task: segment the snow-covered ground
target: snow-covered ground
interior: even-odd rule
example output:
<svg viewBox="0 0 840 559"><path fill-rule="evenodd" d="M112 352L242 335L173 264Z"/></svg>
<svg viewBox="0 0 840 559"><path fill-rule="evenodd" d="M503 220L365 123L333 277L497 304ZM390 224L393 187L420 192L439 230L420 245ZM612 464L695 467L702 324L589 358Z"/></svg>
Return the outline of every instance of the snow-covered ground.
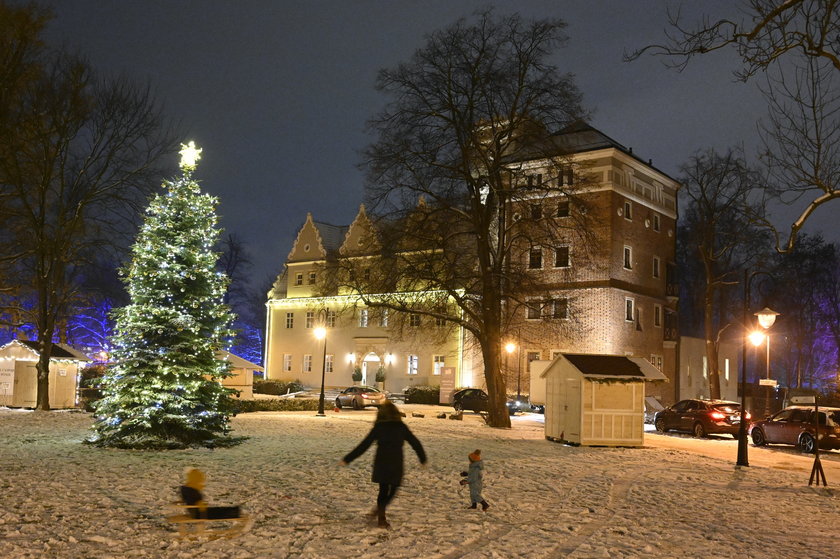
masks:
<svg viewBox="0 0 840 559"><path fill-rule="evenodd" d="M811 459L792 451L768 451L750 446L751 468L734 469L735 441L723 438L700 442L684 437L647 434L645 449L569 447L544 440L540 415L515 417L512 430L489 429L477 415L465 414L465 422L435 419L432 407L405 405L406 422L426 447L431 462L422 469L407 446L407 478L389 511L390 531L373 527L365 516L375 502L376 486L368 482L372 450L345 469L336 464L369 431L374 411L341 411L318 419L313 412L268 412L235 417L235 433L252 437L233 449L154 452L104 450L81 445L92 419L88 414L61 412L39 413L0 410L0 558L34 558L344 558L500 558L523 557L617 558L824 558L836 554L840 508L832 487L840 482L840 460L836 454L825 457L829 489L807 487ZM234 539L197 542L178 541L164 519L166 504L174 501L182 473L187 465L203 469L208 475L207 497L215 504L241 503L256 519L251 531ZM485 496L492 506L486 513L467 509L469 492L457 485L469 452L480 447L485 461ZM425 418L410 417L416 410L425 410Z"/></svg>

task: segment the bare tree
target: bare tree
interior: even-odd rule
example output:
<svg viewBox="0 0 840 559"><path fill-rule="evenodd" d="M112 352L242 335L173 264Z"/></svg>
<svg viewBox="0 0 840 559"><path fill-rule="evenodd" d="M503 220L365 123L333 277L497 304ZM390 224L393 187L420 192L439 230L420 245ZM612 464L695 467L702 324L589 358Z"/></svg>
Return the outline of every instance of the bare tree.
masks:
<svg viewBox="0 0 840 559"><path fill-rule="evenodd" d="M742 81L747 79L790 54L827 61L840 72L840 2L836 0L746 0L741 3L741 11L746 17L737 21L726 18L717 19L711 16L705 16L699 25L686 24L679 11L668 11L671 30L666 33L667 41L662 44L649 45L626 55L625 60L633 60L646 53L670 58L670 66L683 70L693 57L728 48L735 48L745 64L736 74Z"/></svg>
<svg viewBox="0 0 840 559"><path fill-rule="evenodd" d="M705 16L699 25L685 24L679 12L669 12L670 27L665 44L649 45L625 56L625 60L633 60L646 53L666 57L672 67L683 70L693 57L726 48L736 49L744 65L734 74L744 82L760 72L773 69L776 75L768 74L765 91L770 109L770 123L763 127L762 134L765 144L765 157L775 183L767 186L767 196L774 196L787 203L804 201L805 205L791 226L787 240L776 233L777 249L784 252L792 249L798 233L815 210L827 202L840 197L840 185L838 181L840 125L838 95L831 82L840 70L840 0L748 0L741 3L744 21ZM767 220L766 225L777 231Z"/></svg>
<svg viewBox="0 0 840 559"><path fill-rule="evenodd" d="M32 309L18 309L37 330L39 346L37 409L49 410L49 365L56 328L79 298L78 276L87 264L128 234L126 223L132 224L159 172L155 165L160 156L174 149L148 87L138 87L123 79L98 79L86 62L63 53L41 50L26 58L32 66L27 71L35 75L6 102L7 112L0 147L0 183L3 193L4 219L2 225L3 254L14 254L14 260L7 263L15 300L27 296L36 302Z"/></svg>
<svg viewBox="0 0 840 559"><path fill-rule="evenodd" d="M368 172L368 202L378 215L382 241L382 277L375 291L412 294L398 299L372 299L366 302L459 325L468 331L479 344L484 364L484 375L491 402L489 423L497 428L511 425L505 406L506 387L500 370L502 337L507 306L516 302L514 295L538 286L522 272L520 247L534 243L547 244L562 231L571 236L576 229L571 221L561 226L546 205L546 220L516 227L512 215L516 207L563 197L575 206L576 184L562 178L573 176L567 146L558 145L548 130L558 130L581 116L580 95L572 79L547 62L547 58L566 41L561 20L524 21L517 15L497 17L489 10L432 34L410 61L380 72L376 86L391 99L383 111L369 123L378 140L367 149L364 165ZM417 292L424 292L423 304L418 304Z"/></svg>
<svg viewBox="0 0 840 559"><path fill-rule="evenodd" d="M769 104L769 118L760 128L764 145L763 158L769 171L769 185L765 193L787 204L805 204L792 224L786 240L773 228L776 236L776 245L782 251L792 250L798 234L810 216L823 205L832 200L840 198L840 94L836 86L840 74L831 71L826 64L809 59L802 65L768 78L768 86L763 89Z"/></svg>
<svg viewBox="0 0 840 559"><path fill-rule="evenodd" d="M718 366L718 352L722 333L730 324L729 318L720 314L721 298L726 287L738 284L741 271L749 259L757 256L755 247L749 246L756 239L763 240L760 232L750 227L750 216L761 214L761 208L750 203L750 195L759 182L756 175L746 164L739 152L731 149L722 155L712 150L695 154L681 169L680 182L684 185L680 192L684 199L683 225L680 232L686 260L694 260L701 265L702 320L709 376L710 398L720 399L720 382Z"/></svg>

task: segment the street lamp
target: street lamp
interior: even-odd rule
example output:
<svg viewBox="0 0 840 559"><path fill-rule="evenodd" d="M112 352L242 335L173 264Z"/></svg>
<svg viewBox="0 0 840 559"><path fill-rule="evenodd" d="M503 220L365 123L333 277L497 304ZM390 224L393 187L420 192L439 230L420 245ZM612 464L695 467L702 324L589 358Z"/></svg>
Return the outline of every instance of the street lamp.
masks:
<svg viewBox="0 0 840 559"><path fill-rule="evenodd" d="M773 310L768 307L766 307L760 311L754 313L757 317L759 325L764 329L766 342L766 365L767 395L765 401L765 408L764 417L769 416L770 412L770 398L772 387L770 383L770 340L769 329L774 325L776 318L780 313Z"/></svg>
<svg viewBox="0 0 840 559"><path fill-rule="evenodd" d="M505 346L506 353L505 358L505 362L506 378L509 373L508 359L510 355L516 348L516 344L512 343L513 342L508 342ZM520 397L519 392L519 381L518 379L517 388L517 399L521 398Z"/></svg>
<svg viewBox="0 0 840 559"><path fill-rule="evenodd" d="M748 416L746 409L746 360L747 362L746 335L742 345L742 354L740 378L741 403L740 410L740 418L738 436L738 445L736 467L744 467L749 466L747 440L747 427L746 423ZM746 330L748 326L748 320L750 301L750 288L752 280L758 275L769 275L769 273L764 271L754 271L750 273L746 268L744 274L743 294L742 327ZM773 325L771 320L768 325ZM771 318L765 318L765 322ZM772 320L776 319L774 314ZM761 311L763 315L765 311Z"/></svg>
<svg viewBox="0 0 840 559"><path fill-rule="evenodd" d="M325 374L326 368L327 332L325 326L320 326L315 328L313 333L318 340L324 339L323 352L322 372L321 379L321 387L320 391L318 412L317 412L316 416L321 417L325 416L324 404L325 396ZM327 322L324 320L323 325Z"/></svg>

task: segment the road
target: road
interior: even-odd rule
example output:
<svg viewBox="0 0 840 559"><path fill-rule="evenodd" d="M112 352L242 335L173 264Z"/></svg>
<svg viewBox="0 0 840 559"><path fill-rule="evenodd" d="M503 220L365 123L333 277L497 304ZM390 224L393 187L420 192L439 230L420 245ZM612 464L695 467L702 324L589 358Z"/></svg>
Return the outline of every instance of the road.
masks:
<svg viewBox="0 0 840 559"><path fill-rule="evenodd" d="M731 462L734 468L737 458L737 441L728 436L713 436L703 439L697 439L691 436L673 433L661 434L649 429L645 434L645 447L672 449L693 453ZM758 447L748 444L748 460L751 467L769 468L792 471L799 471L803 473L803 479L807 484L814 462L814 455L802 453L793 447L778 445L769 445L765 447ZM840 453L835 451L827 452L822 451L820 456L828 487L840 485Z"/></svg>

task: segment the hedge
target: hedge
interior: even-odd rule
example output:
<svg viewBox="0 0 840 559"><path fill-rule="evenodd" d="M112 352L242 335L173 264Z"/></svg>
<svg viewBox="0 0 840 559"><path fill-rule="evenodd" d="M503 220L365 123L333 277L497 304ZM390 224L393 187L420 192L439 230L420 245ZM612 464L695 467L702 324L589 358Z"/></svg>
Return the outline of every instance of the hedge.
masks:
<svg viewBox="0 0 840 559"><path fill-rule="evenodd" d="M244 400L239 400L235 402L235 413L246 413L264 411L318 411L319 400L310 398L288 398L286 399ZM327 404L327 407L332 407Z"/></svg>
<svg viewBox="0 0 840 559"><path fill-rule="evenodd" d="M258 394L279 395L303 391L304 387L301 382L297 380L288 382L275 380L262 381L255 379L253 383L253 392Z"/></svg>
<svg viewBox="0 0 840 559"><path fill-rule="evenodd" d="M405 403L423 404L440 405L440 386L412 386L405 389Z"/></svg>

